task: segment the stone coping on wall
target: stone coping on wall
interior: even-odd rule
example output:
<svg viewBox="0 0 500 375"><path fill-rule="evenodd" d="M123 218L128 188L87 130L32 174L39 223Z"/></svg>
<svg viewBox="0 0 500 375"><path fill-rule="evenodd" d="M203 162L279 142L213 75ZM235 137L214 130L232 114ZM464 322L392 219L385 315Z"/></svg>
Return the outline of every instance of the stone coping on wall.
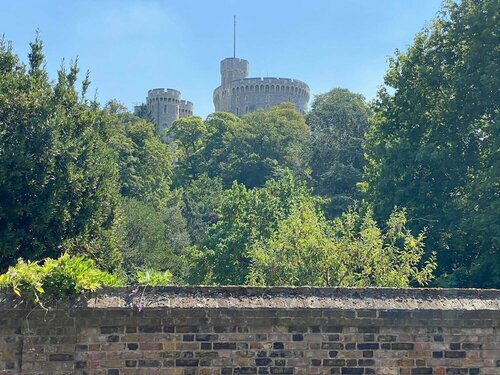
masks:
<svg viewBox="0 0 500 375"><path fill-rule="evenodd" d="M182 286L142 287L123 287L103 288L79 300L77 306L95 309L114 309L129 308L141 301L147 309L153 308L204 309L351 309L404 310L459 310L463 311L486 310L500 311L500 289L444 289L422 288L326 288L304 287L261 287L227 286L216 287L204 286ZM10 309L16 306L16 301L8 291L4 290L0 292L0 309Z"/></svg>

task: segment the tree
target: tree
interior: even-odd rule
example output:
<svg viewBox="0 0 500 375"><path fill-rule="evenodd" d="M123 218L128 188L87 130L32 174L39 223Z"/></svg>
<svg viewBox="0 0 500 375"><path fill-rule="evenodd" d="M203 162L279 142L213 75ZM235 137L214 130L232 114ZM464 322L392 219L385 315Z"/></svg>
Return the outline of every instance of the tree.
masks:
<svg viewBox="0 0 500 375"><path fill-rule="evenodd" d="M211 178L220 178L225 188L227 188L231 186L239 170L239 165L241 155L247 149L243 143L247 132L245 123L239 118L233 114L221 112L217 112L208 116L205 121L206 131L206 135L201 149L200 173L205 173Z"/></svg>
<svg viewBox="0 0 500 375"><path fill-rule="evenodd" d="M389 208L395 205L407 207L413 230L418 230L424 226L430 226L427 239L438 252L438 285L454 286L500 287L500 265L498 209L499 205L499 112L498 90L500 86L498 21L499 3L495 0L464 0L459 3L447 2L441 16L428 28L419 33L406 53L398 51L390 63L390 67L385 79L386 86L379 93L375 106L375 117L366 139L367 166L364 186L379 218L387 216Z"/></svg>
<svg viewBox="0 0 500 375"><path fill-rule="evenodd" d="M117 155L120 181L120 192L122 196L135 198L158 207L164 207L170 196L170 187L173 167L172 162L173 156L167 144L164 143L154 129L154 125L127 112L110 112L115 114L111 117L113 126L113 133L110 139L110 145ZM115 103L113 107L118 107Z"/></svg>
<svg viewBox="0 0 500 375"><path fill-rule="evenodd" d="M182 257L189 245L189 239L186 229L186 225L178 204L175 200L170 202L163 210L148 203L132 198L123 198L121 207L124 213L124 220L120 228L122 232L123 242L121 246L124 261L122 266L130 279L134 279L138 270L153 269L159 271L171 270L178 281L182 279L184 270Z"/></svg>
<svg viewBox="0 0 500 375"><path fill-rule="evenodd" d="M141 118L146 121L152 123L154 122L154 119L149 109L146 104L141 104L137 109L134 114L138 117Z"/></svg>
<svg viewBox="0 0 500 375"><path fill-rule="evenodd" d="M384 232L377 226L369 209L365 214L352 209L330 223L327 222L312 200L301 200L292 210L289 216L278 223L277 228L269 238L264 238L254 243L249 253L252 261L249 279L250 284L267 285L295 285L357 287L375 286L384 287L408 287L412 281L424 286L431 278L435 267L434 258L429 259L423 267L418 267L424 253L423 232L415 237L405 228L406 218L404 211L394 211L387 223L387 228Z"/></svg>
<svg viewBox="0 0 500 375"><path fill-rule="evenodd" d="M205 174L194 180L190 181L188 185L181 189L182 205L182 212L186 222L186 227L190 237L192 244L198 245L205 235L209 226L218 220L218 216L216 211L220 204L221 199L223 195L223 189L221 180L216 178L212 179Z"/></svg>
<svg viewBox="0 0 500 375"><path fill-rule="evenodd" d="M308 128L302 115L296 111L292 104L287 103L272 108L268 111L260 111L246 115L241 118L229 113L219 112L209 115L204 122L195 117L175 121L169 133L178 150L178 161L175 171L177 186L183 186L190 180L195 179L204 174L211 178L220 178L225 188L229 188L235 180L250 188L264 185L266 181L284 174L286 170L291 170L298 178L306 178L308 174Z"/></svg>
<svg viewBox="0 0 500 375"><path fill-rule="evenodd" d="M246 145L248 150L244 152L240 159L240 165L236 179L249 187L263 186L267 180L281 177L288 169L297 179L307 179L309 175L309 129L303 116L297 111L292 103L284 103L265 111L259 111L250 113L243 116L242 120L247 124L245 138L241 143L239 150L244 150Z"/></svg>
<svg viewBox="0 0 500 375"><path fill-rule="evenodd" d="M332 241L327 237L328 226L311 199L304 199L294 205L289 216L278 222L276 230L272 232L269 237L261 238L252 244L249 250L250 268L247 280L251 285L311 285L326 286L331 285L329 274L336 271L332 267L332 260L336 260L333 256Z"/></svg>
<svg viewBox="0 0 500 375"><path fill-rule="evenodd" d="M155 130L154 125L128 112L126 107L115 101L110 101L105 108L112 118L113 134L109 141L116 154L120 175L120 192L123 197L121 206L123 214L120 230L123 241L120 247L124 260L124 269L129 278L134 279L138 270L151 269L159 271L172 270L178 282L182 278L181 274L184 270L182 259L183 254L189 245L189 238L182 212L182 203L177 193L170 190L173 155L168 145L163 142Z"/></svg>
<svg viewBox="0 0 500 375"><path fill-rule="evenodd" d="M296 201L300 200L303 195L310 197L310 193L303 183L299 183L294 179L292 174L288 172L280 180L268 180L263 188L247 189L244 185L234 182L232 188L223 192L215 212L215 220L208 228L205 235L191 253L193 266L189 283L227 284L240 285L245 284L250 264L250 259L248 255L249 248L257 239L269 237L280 220L288 216Z"/></svg>
<svg viewBox="0 0 500 375"><path fill-rule="evenodd" d="M306 120L311 129L312 148L311 165L315 192L330 199L329 203L326 208L328 216L333 217L338 216L357 201L361 201L361 195L356 185L362 180L362 174L365 163L362 146L362 142L365 132L368 128L368 122L371 112L362 95L353 93L346 89L335 88L326 93L316 96Z"/></svg>
<svg viewBox="0 0 500 375"><path fill-rule="evenodd" d="M95 260L102 269L115 270L121 262L116 233L117 207L119 203L118 174L114 155L107 143L110 133L109 118L96 104L85 99L85 94L90 82L88 76L84 79L82 92L78 93L75 87L78 75L77 63L72 63L68 72L63 66L58 72L58 78L55 84L50 84L44 65L42 43L38 37L31 45L28 66L24 66L12 51L12 47L2 39L0 43L0 239L0 268L5 268L20 257L30 260L36 260L46 257L57 257L64 252L83 254Z"/></svg>
<svg viewBox="0 0 500 375"><path fill-rule="evenodd" d="M201 154L202 153L207 134L207 127L201 118L196 116L182 118L174 121L168 131L167 136L171 138L176 149L177 162L174 171L174 181L176 186L185 186L191 181L196 179L204 168L204 161Z"/></svg>
<svg viewBox="0 0 500 375"><path fill-rule="evenodd" d="M126 106L115 99L111 99L113 100L108 101L104 107L104 108L110 115L117 116L121 116L122 118L126 118L128 122L132 116L128 111L128 110Z"/></svg>

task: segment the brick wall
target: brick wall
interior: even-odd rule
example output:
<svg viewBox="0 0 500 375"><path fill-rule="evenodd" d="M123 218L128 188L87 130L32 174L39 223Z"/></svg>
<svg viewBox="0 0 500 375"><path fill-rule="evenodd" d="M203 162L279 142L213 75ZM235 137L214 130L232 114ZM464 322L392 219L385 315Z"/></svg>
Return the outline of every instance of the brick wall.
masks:
<svg viewBox="0 0 500 375"><path fill-rule="evenodd" d="M167 287L147 290L109 289L73 305L53 306L50 311L17 307L6 293L0 294L0 374L199 374L366 374L451 375L500 374L500 290L376 289L254 288Z"/></svg>

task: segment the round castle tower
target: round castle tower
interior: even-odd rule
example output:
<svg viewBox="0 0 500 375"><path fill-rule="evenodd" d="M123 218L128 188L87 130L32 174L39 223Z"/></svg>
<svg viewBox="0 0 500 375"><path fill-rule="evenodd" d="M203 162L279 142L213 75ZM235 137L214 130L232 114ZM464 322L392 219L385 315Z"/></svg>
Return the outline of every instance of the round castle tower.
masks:
<svg viewBox="0 0 500 375"><path fill-rule="evenodd" d="M147 106L154 121L157 126L158 130L162 135L170 126L172 122L179 118L180 100L181 93L177 90L173 89L158 88L149 90L146 102ZM191 104L191 114L192 112L192 102Z"/></svg>
<svg viewBox="0 0 500 375"><path fill-rule="evenodd" d="M227 58L221 61L221 85L214 90L213 98L215 111L219 111L230 112L239 116L260 109L268 109L273 106L286 102L292 102L300 113L304 114L306 113L309 100L309 89L308 85L301 81L293 79L272 77L254 78L247 78L249 65L247 60L236 58Z"/></svg>
<svg viewBox="0 0 500 375"><path fill-rule="evenodd" d="M163 138L167 141L166 132L169 129L173 122L181 117L189 117L193 115L193 103L189 101L180 99L181 95L181 92L177 90L169 88L157 88L149 90L146 100L146 106L152 119L155 124L158 131ZM136 114L141 110L141 106L135 106L134 111Z"/></svg>

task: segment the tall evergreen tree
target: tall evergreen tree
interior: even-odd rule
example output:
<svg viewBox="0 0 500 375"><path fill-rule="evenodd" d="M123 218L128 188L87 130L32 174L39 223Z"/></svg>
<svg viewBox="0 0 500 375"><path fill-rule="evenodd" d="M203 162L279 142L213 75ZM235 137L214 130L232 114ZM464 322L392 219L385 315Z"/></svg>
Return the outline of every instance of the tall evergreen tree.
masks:
<svg viewBox="0 0 500 375"><path fill-rule="evenodd" d="M83 89L80 95L75 87L79 70L75 61L68 71L63 67L59 70L57 82L51 85L44 66L42 43L38 38L31 45L28 67L23 65L5 40L0 40L0 239L0 268L4 268L20 257L27 259L39 259L45 257L55 257L65 251L87 255L97 261L98 265L109 270L117 269L121 261L115 229L116 210L119 201L117 168L114 155L106 143L110 135L109 118L94 102L89 102L84 96L89 84L88 76L83 81Z"/></svg>

